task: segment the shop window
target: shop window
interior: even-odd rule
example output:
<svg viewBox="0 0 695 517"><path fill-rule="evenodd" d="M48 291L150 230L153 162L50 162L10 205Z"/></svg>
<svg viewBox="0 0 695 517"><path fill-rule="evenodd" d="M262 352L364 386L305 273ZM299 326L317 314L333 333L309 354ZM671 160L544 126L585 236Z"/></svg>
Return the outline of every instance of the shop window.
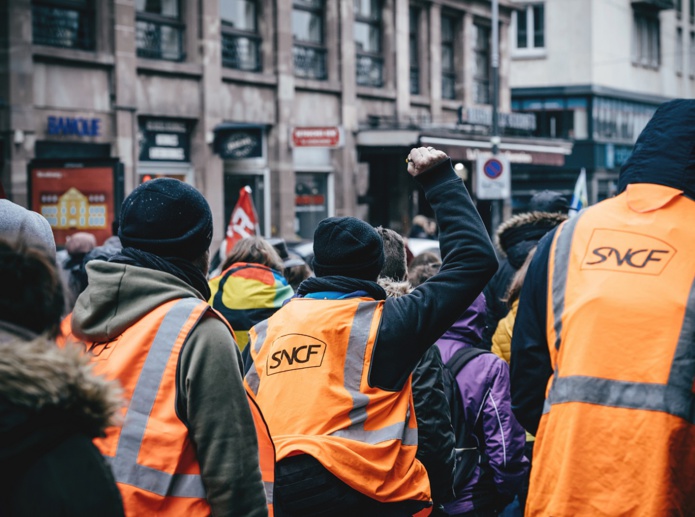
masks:
<svg viewBox="0 0 695 517"><path fill-rule="evenodd" d="M442 98L447 99L456 99L456 83L457 77L455 63L455 49L456 19L451 16L441 16L441 49L442 89Z"/></svg>
<svg viewBox="0 0 695 517"><path fill-rule="evenodd" d="M675 70L676 74L680 75L683 73L684 55L683 36L683 32L681 28L677 28L676 33L675 50L676 48L675 57Z"/></svg>
<svg viewBox="0 0 695 517"><path fill-rule="evenodd" d="M85 50L94 50L95 46L94 11L92 2L88 0L56 0L54 1L36 1L32 3L32 39L34 44Z"/></svg>
<svg viewBox="0 0 695 517"><path fill-rule="evenodd" d="M522 7L514 13L512 24L515 30L516 37L514 38L515 50L522 52L541 49L545 49L545 41L544 4L535 4Z"/></svg>
<svg viewBox="0 0 695 517"><path fill-rule="evenodd" d="M185 57L183 46L184 25L181 20L179 0L136 0L136 40L137 56L143 58L176 61L182 61Z"/></svg>
<svg viewBox="0 0 695 517"><path fill-rule="evenodd" d="M540 137L583 140L588 138L588 113L587 108L588 104L586 98L544 98L546 99L514 101L512 105L512 110L536 114L536 128L533 134Z"/></svg>
<svg viewBox="0 0 695 517"><path fill-rule="evenodd" d="M354 37L356 48L356 81L359 86L383 87L384 65L382 37L382 16L380 0L354 0L355 21L354 26Z"/></svg>
<svg viewBox="0 0 695 517"><path fill-rule="evenodd" d="M658 12L650 10L635 9L633 20L633 64L651 68L658 68L660 65L660 22Z"/></svg>
<svg viewBox="0 0 695 517"><path fill-rule="evenodd" d="M596 97L593 103L593 133L594 139L602 139L614 141L622 141L628 143L634 143L639 135L655 112L655 106L608 98Z"/></svg>
<svg viewBox="0 0 695 517"><path fill-rule="evenodd" d="M420 94L420 80L419 51L419 36L418 26L419 26L421 10L420 9L411 7L409 13L409 51L410 73L410 94L415 95Z"/></svg>
<svg viewBox="0 0 695 517"><path fill-rule="evenodd" d="M262 66L260 49L262 41L258 28L259 5L257 0L220 0L220 5L222 40L222 62L224 67L253 72L260 71Z"/></svg>
<svg viewBox="0 0 695 517"><path fill-rule="evenodd" d="M320 221L329 216L328 209L328 180L329 174L323 173L305 173L297 172L296 177L295 200L295 227L296 232L301 238L308 239L312 239L315 229Z"/></svg>
<svg viewBox="0 0 695 517"><path fill-rule="evenodd" d="M296 77L320 80L327 80L327 51L325 43L324 24L324 0L294 0L292 16L294 71Z"/></svg>
<svg viewBox="0 0 695 517"><path fill-rule="evenodd" d="M491 104L491 27L474 23L474 53L475 57L473 83L474 81L474 99L477 104Z"/></svg>

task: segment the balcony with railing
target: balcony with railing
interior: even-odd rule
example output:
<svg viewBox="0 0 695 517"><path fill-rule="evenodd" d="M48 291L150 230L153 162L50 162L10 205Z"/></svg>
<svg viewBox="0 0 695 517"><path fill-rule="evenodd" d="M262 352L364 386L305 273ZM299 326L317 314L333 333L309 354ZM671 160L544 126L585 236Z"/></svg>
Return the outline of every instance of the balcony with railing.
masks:
<svg viewBox="0 0 695 517"><path fill-rule="evenodd" d="M184 25L177 21L173 21L155 20L142 17L138 17L136 21L136 38L137 56L142 58L175 61L183 61L185 58L185 53L183 49L184 33Z"/></svg>
<svg viewBox="0 0 695 517"><path fill-rule="evenodd" d="M323 80L327 80L327 52L325 48L320 48L312 46L296 44L295 42L293 49L294 63L294 73L296 77L308 79Z"/></svg>
<svg viewBox="0 0 695 517"><path fill-rule="evenodd" d="M32 9L32 39L34 44L85 50L91 50L95 49L94 26L94 13L86 9L72 8L38 4L33 4Z"/></svg>
<svg viewBox="0 0 695 517"><path fill-rule="evenodd" d="M262 65L260 49L261 45L261 41L260 37L248 35L242 35L222 32L222 63L224 67L246 71L256 72L261 70Z"/></svg>
<svg viewBox="0 0 695 517"><path fill-rule="evenodd" d="M358 54L356 61L356 81L358 86L376 87L378 88L383 86L383 76L384 62L383 58L379 57Z"/></svg>

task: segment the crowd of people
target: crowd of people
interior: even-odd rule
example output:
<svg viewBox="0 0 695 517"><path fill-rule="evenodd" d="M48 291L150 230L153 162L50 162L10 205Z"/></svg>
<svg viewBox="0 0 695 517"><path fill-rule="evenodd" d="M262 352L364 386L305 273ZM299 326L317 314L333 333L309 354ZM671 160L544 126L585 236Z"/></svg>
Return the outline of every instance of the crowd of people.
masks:
<svg viewBox="0 0 695 517"><path fill-rule="evenodd" d="M111 238L99 247L90 233L77 232L58 253L47 220L7 200L0 200L0 457L0 517L45 515L340 516L695 516L695 249L695 100L664 103L644 130L621 173L618 195L574 215L562 193L543 191L532 198L527 212L516 215L497 228L493 245L471 199L446 154L428 146L410 151L407 171L422 188L437 220L419 219L409 237L439 239L439 253L409 254L408 240L389 228L375 228L354 217L330 217L317 224L310 264L290 252L284 240L252 237L239 240L211 274L212 212L199 191L179 180L160 178L139 185L124 201Z"/></svg>

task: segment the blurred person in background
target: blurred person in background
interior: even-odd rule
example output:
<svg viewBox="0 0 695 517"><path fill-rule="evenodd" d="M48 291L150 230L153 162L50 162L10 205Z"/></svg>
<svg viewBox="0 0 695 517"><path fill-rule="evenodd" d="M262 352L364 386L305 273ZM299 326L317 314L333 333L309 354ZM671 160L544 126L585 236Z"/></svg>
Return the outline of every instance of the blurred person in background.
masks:
<svg viewBox="0 0 695 517"><path fill-rule="evenodd" d="M39 247L45 250L51 260L56 261L56 245L50 224L42 215L24 208L6 199L0 199L0 238L12 244L19 243L26 246Z"/></svg>
<svg viewBox="0 0 695 517"><path fill-rule="evenodd" d="M305 261L297 254L289 251L285 240L281 238L272 238L268 240L273 246L278 253L283 262L283 275L295 292L296 292L301 282L313 275L311 269Z"/></svg>
<svg viewBox="0 0 695 517"><path fill-rule="evenodd" d="M72 310L76 300L79 295L87 286L87 277L83 262L86 255L96 247L96 239L93 234L86 232L77 232L67 237L65 249L57 253L58 259L59 270L64 287L65 295L65 315L69 314Z"/></svg>
<svg viewBox="0 0 695 517"><path fill-rule="evenodd" d="M486 326L483 335L483 348L490 350L492 345L492 338L498 323L510 311L504 299L506 296L513 277L516 272L523 264L530 250L534 248L542 237L566 219L569 205L565 196L558 192L545 190L532 197L529 206L529 211L512 217L500 225L496 231L495 242L498 251L501 257L499 269L493 278L486 287L484 292L487 304L487 311L485 321Z"/></svg>
<svg viewBox="0 0 695 517"><path fill-rule="evenodd" d="M248 331L256 324L268 318L280 308L284 302L294 295L294 291L282 274L283 262L274 247L263 238L254 236L239 240L232 249L222 266L222 273L209 281L211 293L208 303L224 316L234 330L239 348L246 363L248 355L245 351L248 341Z"/></svg>
<svg viewBox="0 0 695 517"><path fill-rule="evenodd" d="M92 442L93 438L103 435L107 426L113 423L121 405L120 393L116 384L94 376L86 359L78 348L59 349L55 344L64 305L61 281L53 259L43 248L29 245L21 237L12 243L0 239L0 374L0 516L14 517L91 516L120 517L124 515L121 498L110 468Z"/></svg>

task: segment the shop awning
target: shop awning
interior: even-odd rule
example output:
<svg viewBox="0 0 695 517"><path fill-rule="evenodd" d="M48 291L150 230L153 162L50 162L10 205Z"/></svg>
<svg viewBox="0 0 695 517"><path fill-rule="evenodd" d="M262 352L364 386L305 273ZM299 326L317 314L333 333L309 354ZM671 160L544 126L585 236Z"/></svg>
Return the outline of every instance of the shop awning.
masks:
<svg viewBox="0 0 695 517"><path fill-rule="evenodd" d="M498 149L502 154L506 155L511 163L553 166L564 166L565 158L572 153L573 144L569 141L536 139L509 139L503 137ZM422 135L419 140L420 145L435 147L444 151L454 160L473 161L477 159L478 153L491 151L492 145L489 140L481 140Z"/></svg>

